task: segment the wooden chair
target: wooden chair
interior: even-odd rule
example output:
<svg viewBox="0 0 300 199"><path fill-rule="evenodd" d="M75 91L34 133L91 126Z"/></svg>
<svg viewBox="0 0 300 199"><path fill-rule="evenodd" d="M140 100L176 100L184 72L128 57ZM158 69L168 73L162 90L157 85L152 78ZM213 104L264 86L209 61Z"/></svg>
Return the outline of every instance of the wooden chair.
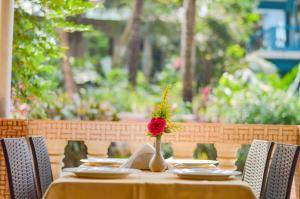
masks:
<svg viewBox="0 0 300 199"><path fill-rule="evenodd" d="M39 198L43 198L42 197L51 183L52 183L53 179L50 160L49 157L44 137L38 136L36 137L29 137L29 141L32 153L35 171L37 182L37 186Z"/></svg>
<svg viewBox="0 0 300 199"><path fill-rule="evenodd" d="M247 182L250 185L257 199L262 198L264 188L268 169L272 150L274 143L269 141L255 140L253 140L246 161L243 176L243 181Z"/></svg>
<svg viewBox="0 0 300 199"><path fill-rule="evenodd" d="M1 143L3 150L4 157L5 161L9 185L10 195L11 199L17 199L21 198L32 199L37 199L37 191L35 183L32 160L27 143L26 138L5 138L1 139Z"/></svg>
<svg viewBox="0 0 300 199"><path fill-rule="evenodd" d="M299 154L299 146L295 145L277 144L271 163L267 180L267 183L264 196L264 199L289 199L294 175Z"/></svg>

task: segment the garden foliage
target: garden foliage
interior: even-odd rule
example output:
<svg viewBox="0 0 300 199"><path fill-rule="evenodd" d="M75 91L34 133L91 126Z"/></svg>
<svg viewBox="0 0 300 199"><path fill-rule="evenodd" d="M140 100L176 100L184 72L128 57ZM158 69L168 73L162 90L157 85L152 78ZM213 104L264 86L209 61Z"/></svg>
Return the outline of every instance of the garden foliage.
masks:
<svg viewBox="0 0 300 199"><path fill-rule="evenodd" d="M13 111L16 117L27 117L28 112L34 111L33 115L29 115L29 117L49 117L48 113L44 112L44 108L53 105L56 100L57 91L61 86L61 82L60 59L62 58L64 50L60 46L57 31L59 29L70 32L75 31L85 31L91 28L88 26L76 24L70 20L71 17L79 15L96 6L88 1L82 0L15 0L13 47L12 78L13 96Z"/></svg>
<svg viewBox="0 0 300 199"><path fill-rule="evenodd" d="M150 76L145 74L140 66L137 77L137 85L133 88L128 81L128 74L125 68L111 68L112 59L109 50L110 41L106 34L98 30L92 32L90 26L75 24L72 20L84 15L89 9L98 7L90 1L80 0L15 0L15 14L13 56L12 90L14 116L18 118L80 119L87 120L118 120L118 112L142 112L148 115L152 110L152 105L159 102L162 89L171 84L170 95L172 102L171 106L175 114L198 114L200 120L219 121L234 123L261 123L284 124L299 124L300 120L298 113L300 109L298 92L291 91L291 85L295 78L297 73L296 69L283 77L276 74L255 73L247 69L249 65L245 58L247 42L255 24L259 19L258 15L253 12L253 0L238 1L234 0L218 0L197 5L201 13L197 16L196 35L195 39L196 45L195 75L194 80L194 89L195 95L193 103L183 103L181 97L182 84L180 70L180 49L179 34L180 25L176 13L181 5L180 1L174 0L167 0L145 1L143 36L152 43L153 52L152 57L153 65ZM70 98L65 94L61 69L61 60L66 49L60 47L57 30L72 31L88 31L83 34L87 46L87 50L82 58L70 57L77 93L76 100ZM101 12L108 11L118 8L125 8L130 10L131 2L123 1L105 1ZM153 29L148 29L154 22L158 25Z"/></svg>
<svg viewBox="0 0 300 199"><path fill-rule="evenodd" d="M277 73L271 74L256 74L247 69L235 72L234 74L225 73L220 79L217 86L210 97L210 101L207 107L206 114L211 121L221 121L231 123L269 124L300 124L300 118L299 112L300 108L300 103L299 92L295 91L290 91L289 88L295 78L298 71L296 66L294 70L282 77L280 77Z"/></svg>

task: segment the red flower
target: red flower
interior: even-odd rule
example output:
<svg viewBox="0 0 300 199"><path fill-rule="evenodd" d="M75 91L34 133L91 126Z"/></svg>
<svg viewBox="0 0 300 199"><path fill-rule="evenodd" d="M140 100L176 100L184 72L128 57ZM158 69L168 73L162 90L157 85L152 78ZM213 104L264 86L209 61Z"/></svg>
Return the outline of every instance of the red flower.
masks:
<svg viewBox="0 0 300 199"><path fill-rule="evenodd" d="M161 118L152 118L150 122L148 123L147 127L149 131L154 137L163 133L165 129L166 125L166 123L165 119Z"/></svg>
<svg viewBox="0 0 300 199"><path fill-rule="evenodd" d="M202 93L206 99L207 97L208 99L210 92L210 88L207 86L203 88Z"/></svg>

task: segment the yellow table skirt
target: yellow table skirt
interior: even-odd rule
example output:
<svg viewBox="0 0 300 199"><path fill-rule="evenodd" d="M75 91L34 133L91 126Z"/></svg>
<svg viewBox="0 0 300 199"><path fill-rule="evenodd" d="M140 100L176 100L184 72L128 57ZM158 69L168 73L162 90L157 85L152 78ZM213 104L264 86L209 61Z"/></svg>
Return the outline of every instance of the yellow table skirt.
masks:
<svg viewBox="0 0 300 199"><path fill-rule="evenodd" d="M171 174L165 173L159 173L143 172L139 174L132 175L125 179L93 179L77 178L71 174L60 178L54 181L50 186L48 190L45 194L44 199L256 199L252 191L248 185L240 180L214 181L208 181L186 180L180 179Z"/></svg>

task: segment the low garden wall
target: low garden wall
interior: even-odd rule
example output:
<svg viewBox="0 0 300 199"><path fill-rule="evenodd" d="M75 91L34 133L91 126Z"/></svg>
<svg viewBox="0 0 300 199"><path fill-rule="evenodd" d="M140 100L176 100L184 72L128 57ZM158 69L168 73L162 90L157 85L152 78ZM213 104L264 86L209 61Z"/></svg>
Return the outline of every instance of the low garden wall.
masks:
<svg viewBox="0 0 300 199"><path fill-rule="evenodd" d="M83 140L88 149L88 154L93 156L106 157L108 147L112 141L127 141L130 147L131 152L134 152L141 144L154 142L152 139L146 136L146 122L111 122L89 121L64 121L42 120L24 120L0 119L0 137L25 137L35 135L41 135L45 137L47 142L53 173L55 178L59 177L59 172L61 168L61 161L64 155L64 150L68 140ZM300 130L299 126L293 125L255 125L200 123L181 123L178 132L164 136L163 142L172 144L174 158L192 158L197 144L214 144L217 151L217 158L220 163L220 167L231 169L235 169L236 154L242 144L250 144L253 139L271 140L276 142L294 144L300 145ZM9 198L4 159L0 149L0 198ZM292 198L300 199L300 164L298 164L292 191Z"/></svg>

